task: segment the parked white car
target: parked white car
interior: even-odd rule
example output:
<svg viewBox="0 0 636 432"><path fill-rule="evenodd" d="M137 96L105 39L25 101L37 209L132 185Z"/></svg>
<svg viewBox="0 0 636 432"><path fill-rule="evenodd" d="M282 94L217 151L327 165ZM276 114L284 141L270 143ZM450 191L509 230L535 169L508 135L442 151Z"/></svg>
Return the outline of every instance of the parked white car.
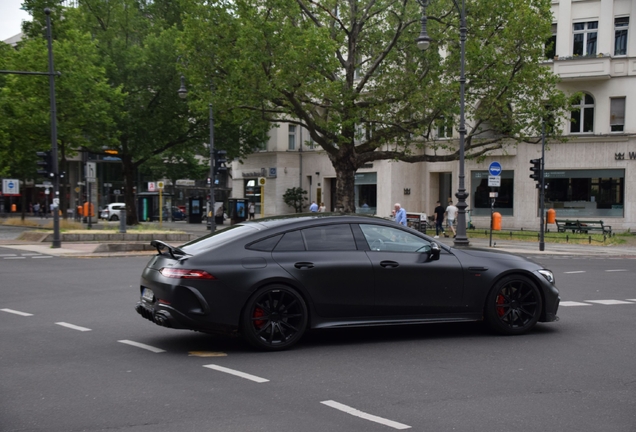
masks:
<svg viewBox="0 0 636 432"><path fill-rule="evenodd" d="M106 220L112 221L116 221L120 220L120 215L122 210L125 210L125 203L111 203L101 210L99 217Z"/></svg>

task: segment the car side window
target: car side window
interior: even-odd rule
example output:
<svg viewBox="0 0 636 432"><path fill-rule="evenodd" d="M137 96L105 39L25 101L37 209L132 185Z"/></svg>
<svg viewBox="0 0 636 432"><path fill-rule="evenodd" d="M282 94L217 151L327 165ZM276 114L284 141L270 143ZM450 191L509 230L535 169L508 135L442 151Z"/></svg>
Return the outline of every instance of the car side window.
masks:
<svg viewBox="0 0 636 432"><path fill-rule="evenodd" d="M283 238L280 240L274 250L274 251L278 252L289 251L305 251L305 245L302 237L300 231L292 231L284 234Z"/></svg>
<svg viewBox="0 0 636 432"><path fill-rule="evenodd" d="M349 224L341 224L339 225L327 225L310 228L302 230L302 231L308 250L313 251L344 251L357 250L356 244L354 238L353 233Z"/></svg>
<svg viewBox="0 0 636 432"><path fill-rule="evenodd" d="M399 229L380 225L364 224L359 224L360 227L372 251L418 252L422 252L430 248L430 242L415 235Z"/></svg>
<svg viewBox="0 0 636 432"><path fill-rule="evenodd" d="M280 239L281 239L282 235L276 235L253 243L247 246L247 249L261 251L269 252L273 250L276 246Z"/></svg>

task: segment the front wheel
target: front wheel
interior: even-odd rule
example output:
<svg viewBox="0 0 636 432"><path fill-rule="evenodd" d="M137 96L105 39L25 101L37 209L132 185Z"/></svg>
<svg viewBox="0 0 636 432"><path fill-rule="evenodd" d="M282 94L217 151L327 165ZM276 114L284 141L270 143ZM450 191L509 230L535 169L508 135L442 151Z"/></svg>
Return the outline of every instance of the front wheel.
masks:
<svg viewBox="0 0 636 432"><path fill-rule="evenodd" d="M302 297L294 290L285 286L277 285L261 289L249 299L243 313L242 320L242 334L248 342L257 348L270 351L281 350L291 347L301 338L305 331L308 320L308 313L306 304Z"/></svg>
<svg viewBox="0 0 636 432"><path fill-rule="evenodd" d="M529 330L537 323L542 311L542 299L537 285L525 276L508 276L497 283L488 295L485 307L485 319L492 328L501 334L512 335L521 334Z"/></svg>
<svg viewBox="0 0 636 432"><path fill-rule="evenodd" d="M110 221L118 221L119 219L120 218L116 215L113 215L110 219Z"/></svg>

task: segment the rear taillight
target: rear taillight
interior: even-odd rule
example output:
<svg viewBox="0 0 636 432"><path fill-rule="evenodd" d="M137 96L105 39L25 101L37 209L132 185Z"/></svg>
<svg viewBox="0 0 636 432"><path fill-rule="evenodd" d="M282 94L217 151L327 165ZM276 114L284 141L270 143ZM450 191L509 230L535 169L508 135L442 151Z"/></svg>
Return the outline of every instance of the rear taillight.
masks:
<svg viewBox="0 0 636 432"><path fill-rule="evenodd" d="M163 276L171 278L194 279L207 279L212 280L217 278L205 271L201 270L183 269L167 268L163 268L159 271Z"/></svg>

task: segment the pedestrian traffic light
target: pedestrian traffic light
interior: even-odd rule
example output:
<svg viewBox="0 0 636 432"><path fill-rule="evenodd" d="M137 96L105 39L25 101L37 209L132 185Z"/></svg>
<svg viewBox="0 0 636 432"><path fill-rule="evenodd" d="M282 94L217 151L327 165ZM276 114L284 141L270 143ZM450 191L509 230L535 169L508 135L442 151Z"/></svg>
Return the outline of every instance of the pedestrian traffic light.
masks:
<svg viewBox="0 0 636 432"><path fill-rule="evenodd" d="M542 161L542 159L534 159L530 161L533 166L529 169L534 173L529 176L529 177L533 179L539 183L540 184L541 183L542 175L543 175L541 167Z"/></svg>
<svg viewBox="0 0 636 432"><path fill-rule="evenodd" d="M38 159L36 164L38 165L37 173L45 177L51 177L54 175L53 164L52 151L45 151L43 152L36 152Z"/></svg>
<svg viewBox="0 0 636 432"><path fill-rule="evenodd" d="M226 158L227 152L224 150L214 150L215 161L214 168L215 174L217 174L222 171L227 171L227 165L226 167L227 160L227 156Z"/></svg>

